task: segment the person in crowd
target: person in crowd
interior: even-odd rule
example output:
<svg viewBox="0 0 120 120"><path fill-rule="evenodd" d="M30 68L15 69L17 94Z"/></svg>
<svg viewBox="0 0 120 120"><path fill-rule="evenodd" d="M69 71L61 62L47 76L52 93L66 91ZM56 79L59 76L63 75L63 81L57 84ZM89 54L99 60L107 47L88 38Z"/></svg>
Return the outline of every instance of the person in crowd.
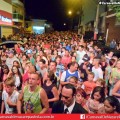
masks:
<svg viewBox="0 0 120 120"><path fill-rule="evenodd" d="M91 65L92 63L93 65L93 63L95 56L95 54L92 50L92 53L91 51L89 55L90 59L89 61Z"/></svg>
<svg viewBox="0 0 120 120"><path fill-rule="evenodd" d="M103 72L103 76L105 76L105 70L108 64L106 61L106 58L103 56L102 56L100 61L100 65Z"/></svg>
<svg viewBox="0 0 120 120"><path fill-rule="evenodd" d="M32 64L33 65L35 65L35 60L33 56L33 52L30 48L26 53L28 57L28 58Z"/></svg>
<svg viewBox="0 0 120 120"><path fill-rule="evenodd" d="M22 57L21 62L23 70L24 70L25 69L25 65L29 60L28 61L28 56L25 54L23 54ZM23 71L23 72L24 72L25 71Z"/></svg>
<svg viewBox="0 0 120 120"><path fill-rule="evenodd" d="M86 91L87 96L91 96L89 95L91 94L93 90L96 86L95 82L93 81L94 77L94 73L90 72L89 74L88 72L88 80L84 82L81 88L84 89L85 93Z"/></svg>
<svg viewBox="0 0 120 120"><path fill-rule="evenodd" d="M50 62L49 66L48 71L52 71L55 75L57 78L57 82L56 85L58 89L60 84L60 79L57 72L57 65L56 61L50 61ZM43 79L43 81L44 81L44 80Z"/></svg>
<svg viewBox="0 0 120 120"><path fill-rule="evenodd" d="M46 61L43 59L41 59L38 64L40 69L39 68L38 74L39 72L42 76L43 78L46 73L47 71L46 65Z"/></svg>
<svg viewBox="0 0 120 120"><path fill-rule="evenodd" d="M19 70L21 74L22 76L23 74L23 70L20 63L18 61L14 61L13 64L13 66L16 66Z"/></svg>
<svg viewBox="0 0 120 120"><path fill-rule="evenodd" d="M57 81L57 77L55 76L54 72L50 71L47 73L47 77L46 77L42 87L44 87L42 88L46 91L48 99L49 105L49 109L48 113L51 113L53 104L54 102L59 100L59 98L58 91L56 85Z"/></svg>
<svg viewBox="0 0 120 120"><path fill-rule="evenodd" d="M80 78L80 76L78 70L78 63L76 62L71 62L69 66L69 69L63 72L60 79L61 81L60 80L61 85L64 85L69 83L69 79L68 81L69 77L74 76L78 78L79 80Z"/></svg>
<svg viewBox="0 0 120 120"><path fill-rule="evenodd" d="M112 69L114 68L116 64L115 59L110 59L109 63L106 68L105 70L105 74L104 78L106 83L107 91L108 89L108 95L109 93L110 84L109 86L109 80L111 76Z"/></svg>
<svg viewBox="0 0 120 120"><path fill-rule="evenodd" d="M116 83L113 88L112 93L112 95L116 97L120 103L120 80L117 82Z"/></svg>
<svg viewBox="0 0 120 120"><path fill-rule="evenodd" d="M1 77L3 83L6 79L7 79L9 71L9 69L7 65L3 65L1 69Z"/></svg>
<svg viewBox="0 0 120 120"><path fill-rule="evenodd" d="M86 53L84 50L84 46L82 45L81 44L78 48L77 55L77 60L78 64L80 60L81 61L83 57Z"/></svg>
<svg viewBox="0 0 120 120"><path fill-rule="evenodd" d="M6 64L9 68L10 70L12 68L13 64L13 63L15 60L19 62L19 61L14 54L14 51L13 50L9 50L8 53L8 58L6 60Z"/></svg>
<svg viewBox="0 0 120 120"><path fill-rule="evenodd" d="M94 74L94 81L95 81L99 78L103 79L103 72L101 68L99 62L100 64L100 59L96 57L97 58L94 58L93 64L92 71Z"/></svg>
<svg viewBox="0 0 120 120"><path fill-rule="evenodd" d="M113 96L107 96L109 97L105 98L104 105L106 115L107 114L119 114L120 112L120 102Z"/></svg>
<svg viewBox="0 0 120 120"><path fill-rule="evenodd" d="M112 58L114 54L113 50L112 52L111 50L106 56L105 54L106 60L106 61L109 65L109 60L112 59Z"/></svg>
<svg viewBox="0 0 120 120"><path fill-rule="evenodd" d="M87 104L86 106L87 100L87 95L85 91L81 88L77 88L76 91L75 99L77 103L79 103L84 109L88 111Z"/></svg>
<svg viewBox="0 0 120 120"><path fill-rule="evenodd" d="M116 45L117 45L115 40L113 39L110 43L110 48L112 49L116 49Z"/></svg>
<svg viewBox="0 0 120 120"><path fill-rule="evenodd" d="M25 66L24 73L22 77L23 83L22 81L23 85L23 86L27 84L28 84L28 82L30 74L36 72L35 66L33 66L31 62L27 62Z"/></svg>
<svg viewBox="0 0 120 120"><path fill-rule="evenodd" d="M71 56L68 50L65 50L65 54L62 58L61 63L65 66L63 67L67 68L67 66L71 61Z"/></svg>
<svg viewBox="0 0 120 120"><path fill-rule="evenodd" d="M56 50L54 50L52 55L51 56L51 61L55 61L58 54L58 51Z"/></svg>
<svg viewBox="0 0 120 120"><path fill-rule="evenodd" d="M76 90L74 86L70 84L67 84L63 86L61 96L61 100L57 101L59 102L54 103L52 109L52 113L61 114L59 113L66 114L64 113L69 114L78 114L82 113L84 114L88 112L81 106L81 105L76 102L75 103L75 98Z"/></svg>
<svg viewBox="0 0 120 120"><path fill-rule="evenodd" d="M113 94L112 93L112 89L113 89L115 84L120 80L120 60L118 60L115 68L112 69L111 76L109 80L110 86L110 90L109 95Z"/></svg>
<svg viewBox="0 0 120 120"><path fill-rule="evenodd" d="M4 113L4 109L5 110L5 114L13 114L17 113L17 109L16 109L18 97L19 96L19 92L14 89L15 85L15 82L13 78L11 77L12 78L7 78L5 81L5 89L2 94L2 103L1 107L2 105L1 110L1 114L3 114Z"/></svg>
<svg viewBox="0 0 120 120"><path fill-rule="evenodd" d="M78 86L78 78L74 76L71 76L69 79L69 83L72 84L76 89Z"/></svg>
<svg viewBox="0 0 120 120"><path fill-rule="evenodd" d="M29 77L29 84L25 86L23 90L21 92L18 99L17 104L17 108L19 115L24 107L25 114L26 113L38 113L43 114L41 113L46 113L49 107L47 95L44 89L39 86L38 84L40 80L39 75L38 73L31 73ZM22 104L23 103L24 103L23 106L24 106L21 110Z"/></svg>
<svg viewBox="0 0 120 120"><path fill-rule="evenodd" d="M105 80L100 78L96 80L96 86L104 87L104 89L106 85L105 84Z"/></svg>
<svg viewBox="0 0 120 120"><path fill-rule="evenodd" d="M36 57L36 61L35 66L37 71L39 72L40 70L39 61L40 63L41 58L39 54L37 54Z"/></svg>
<svg viewBox="0 0 120 120"><path fill-rule="evenodd" d="M12 70L11 68L11 73L9 73L9 77L13 77L15 81L15 85L17 91L18 89L18 91L22 89L22 76L20 72L18 67L13 65Z"/></svg>
<svg viewBox="0 0 120 120"><path fill-rule="evenodd" d="M104 88L99 86L98 86L94 88L92 94L91 93L91 98L89 98L87 102L87 106L89 111L89 113L94 113L95 114L100 113L104 113L104 106L103 101L104 103L105 95Z"/></svg>
<svg viewBox="0 0 120 120"><path fill-rule="evenodd" d="M15 52L18 54L22 53L21 52L21 50L18 44L15 44L14 47Z"/></svg>
<svg viewBox="0 0 120 120"><path fill-rule="evenodd" d="M81 63L80 67L79 65L79 70L81 74L81 79L84 81L86 81L88 76L88 73L92 71L92 66L93 68L92 64L89 63L90 58L89 57L86 53L85 56L84 54L82 61L83 59L83 63Z"/></svg>
<svg viewBox="0 0 120 120"><path fill-rule="evenodd" d="M61 77L61 74L64 72L65 68L63 64L61 62L62 58L59 54L56 58L56 64L57 62L56 71L56 75L59 77Z"/></svg>

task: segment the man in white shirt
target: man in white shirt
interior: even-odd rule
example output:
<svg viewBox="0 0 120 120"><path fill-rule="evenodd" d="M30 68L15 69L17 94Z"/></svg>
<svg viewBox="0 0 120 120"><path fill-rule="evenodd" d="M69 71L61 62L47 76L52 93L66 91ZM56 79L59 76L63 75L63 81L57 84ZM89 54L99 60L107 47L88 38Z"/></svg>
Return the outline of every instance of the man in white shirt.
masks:
<svg viewBox="0 0 120 120"><path fill-rule="evenodd" d="M79 48L79 50L77 52L77 60L78 64L80 60L81 61L83 57L86 53L84 50L84 46L80 45Z"/></svg>
<svg viewBox="0 0 120 120"><path fill-rule="evenodd" d="M8 114L17 113L17 109L16 109L18 97L19 96L19 92L15 90L14 91L15 86L15 82L13 78L8 78L5 82L6 90L3 91L2 96L2 101L1 114L3 114L4 110L5 107L5 113Z"/></svg>
<svg viewBox="0 0 120 120"><path fill-rule="evenodd" d="M100 59L98 58L94 58L93 63L92 71L94 74L94 79L93 80L95 81L99 78L103 79L103 72L101 68L99 63L100 61Z"/></svg>

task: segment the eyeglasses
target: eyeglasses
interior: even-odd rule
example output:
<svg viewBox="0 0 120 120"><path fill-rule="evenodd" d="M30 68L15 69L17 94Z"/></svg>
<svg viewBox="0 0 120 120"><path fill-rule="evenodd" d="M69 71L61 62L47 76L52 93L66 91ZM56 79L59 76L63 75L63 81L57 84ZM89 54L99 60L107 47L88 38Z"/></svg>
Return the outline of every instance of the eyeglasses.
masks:
<svg viewBox="0 0 120 120"><path fill-rule="evenodd" d="M63 98L68 99L71 97L65 96L61 94L61 97L65 97Z"/></svg>

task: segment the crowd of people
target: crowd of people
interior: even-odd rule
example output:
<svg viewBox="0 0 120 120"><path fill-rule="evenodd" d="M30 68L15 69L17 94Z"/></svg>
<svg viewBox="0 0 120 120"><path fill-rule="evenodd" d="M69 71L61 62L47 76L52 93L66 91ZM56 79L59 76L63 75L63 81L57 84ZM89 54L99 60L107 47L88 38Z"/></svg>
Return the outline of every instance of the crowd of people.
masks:
<svg viewBox="0 0 120 120"><path fill-rule="evenodd" d="M41 113L45 113L49 114L53 113L58 114L71 114L76 113L91 114L91 113L95 114L104 113L108 114L113 113L120 113L120 59L116 56L114 56L113 47L109 52L104 54L99 45L95 45L93 41L86 41L83 39L83 35L78 35L73 32L68 31L64 32L53 32L48 34L36 35L33 34L26 37L28 43L22 44L15 44L13 48L8 48L4 45L0 52L0 106L1 114L12 114Z"/></svg>

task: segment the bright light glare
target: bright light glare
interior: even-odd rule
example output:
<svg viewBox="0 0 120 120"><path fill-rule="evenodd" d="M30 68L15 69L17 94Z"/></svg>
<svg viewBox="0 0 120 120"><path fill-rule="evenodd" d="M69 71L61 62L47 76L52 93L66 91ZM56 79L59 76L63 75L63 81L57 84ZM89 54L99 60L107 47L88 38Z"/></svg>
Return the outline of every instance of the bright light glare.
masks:
<svg viewBox="0 0 120 120"><path fill-rule="evenodd" d="M71 15L72 13L72 11L68 11L68 14Z"/></svg>
<svg viewBox="0 0 120 120"><path fill-rule="evenodd" d="M44 27L33 26L33 29L40 30L44 30Z"/></svg>

